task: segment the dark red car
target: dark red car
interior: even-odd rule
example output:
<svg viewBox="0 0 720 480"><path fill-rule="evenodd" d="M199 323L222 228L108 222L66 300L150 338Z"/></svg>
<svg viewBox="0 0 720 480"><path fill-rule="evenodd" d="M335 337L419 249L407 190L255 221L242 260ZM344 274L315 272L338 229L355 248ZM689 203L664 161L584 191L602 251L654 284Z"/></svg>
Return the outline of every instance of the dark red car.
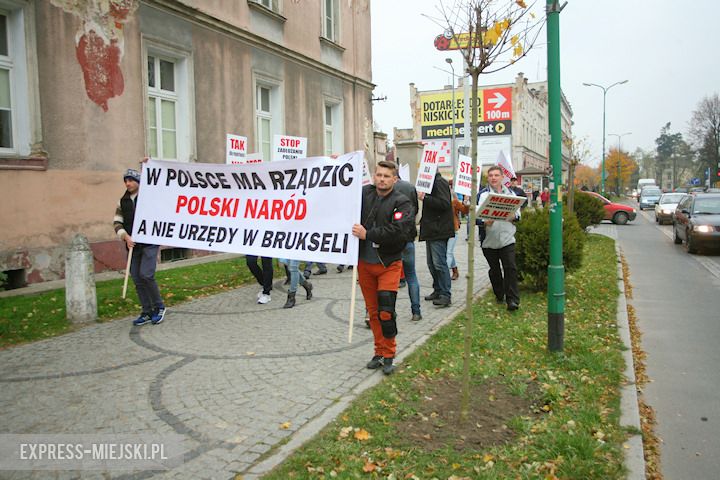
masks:
<svg viewBox="0 0 720 480"><path fill-rule="evenodd" d="M635 209L629 206L612 202L603 196L597 193L588 191L584 191L579 193L590 195L600 200L603 204L605 212L604 220L609 220L618 225L623 225L635 219L637 214Z"/></svg>

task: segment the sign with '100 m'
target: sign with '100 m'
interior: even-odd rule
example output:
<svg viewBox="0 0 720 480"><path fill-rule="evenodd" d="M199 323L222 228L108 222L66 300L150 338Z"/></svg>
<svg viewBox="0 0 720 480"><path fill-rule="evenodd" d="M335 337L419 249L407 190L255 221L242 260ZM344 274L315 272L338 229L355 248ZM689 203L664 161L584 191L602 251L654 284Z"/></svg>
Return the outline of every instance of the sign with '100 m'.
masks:
<svg viewBox="0 0 720 480"><path fill-rule="evenodd" d="M452 91L420 93L420 114L421 138L427 140L452 137L454 128L455 136L459 138L465 136L464 121L465 98L462 89L455 90L454 101ZM478 90L478 107L477 111L478 135L511 135L512 105L512 88L508 87ZM472 110L472 103L468 106ZM471 97L468 102L472 102Z"/></svg>

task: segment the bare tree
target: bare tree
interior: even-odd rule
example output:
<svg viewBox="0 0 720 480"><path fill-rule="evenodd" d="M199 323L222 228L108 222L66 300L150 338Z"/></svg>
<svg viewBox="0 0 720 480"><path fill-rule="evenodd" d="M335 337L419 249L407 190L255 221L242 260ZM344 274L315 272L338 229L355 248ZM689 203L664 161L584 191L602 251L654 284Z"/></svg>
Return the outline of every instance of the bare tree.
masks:
<svg viewBox="0 0 720 480"><path fill-rule="evenodd" d="M568 178L567 209L571 214L574 210L575 174L575 168L590 156L590 151L588 145L587 138L579 139L575 137L570 138L564 138L563 140L569 149L570 155Z"/></svg>
<svg viewBox="0 0 720 480"><path fill-rule="evenodd" d="M444 29L449 49L458 49L464 57L467 73L472 77L471 127L471 151L472 165L471 204L469 221L471 226L475 225L478 184L477 171L477 127L478 105L478 80L480 75L493 73L511 66L530 51L538 38L544 23L544 17L537 18L532 11L535 1L528 4L523 0L457 0L450 7L448 2L440 3L438 8L441 18L434 20ZM470 377L469 370L472 342L474 273L475 229L470 227L468 246L468 267L466 305L466 323L464 331L464 351L462 381L461 418L467 419L469 407Z"/></svg>
<svg viewBox="0 0 720 480"><path fill-rule="evenodd" d="M716 93L702 99L693 113L691 119L689 131L689 135L694 147L697 149L700 155L700 160L703 165L710 168L712 178L712 174L718 166L720 168L720 96Z"/></svg>

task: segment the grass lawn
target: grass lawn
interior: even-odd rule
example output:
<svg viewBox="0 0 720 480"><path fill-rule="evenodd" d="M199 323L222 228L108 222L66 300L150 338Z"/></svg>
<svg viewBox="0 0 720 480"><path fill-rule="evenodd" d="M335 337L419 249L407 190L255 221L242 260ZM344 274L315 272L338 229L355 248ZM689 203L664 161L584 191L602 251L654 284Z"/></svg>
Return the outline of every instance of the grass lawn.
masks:
<svg viewBox="0 0 720 480"><path fill-rule="evenodd" d="M66 320L65 289L59 289L37 294L0 298L0 347L52 337L72 330L76 328ZM233 259L165 270L156 272L156 277L163 299L168 307L187 301L238 287L249 282L255 282L242 257ZM138 315L141 310L133 284L130 279L126 299L121 298L123 280L118 279L97 283L98 321L102 322L114 319ZM276 278L286 275L276 264Z"/></svg>
<svg viewBox="0 0 720 480"><path fill-rule="evenodd" d="M548 353L546 292L522 292L522 308L513 314L495 303L491 292L474 306L473 351L470 369L473 388L471 419L465 422L458 417L463 344L463 315L447 325L405 360L393 375L360 396L352 405L324 430L264 478L276 480L334 478L431 479L623 479L623 442L628 434L619 425L619 387L622 380L622 345L616 328L617 266L613 240L592 234L587 241L583 268L566 278L565 339L563 354Z"/></svg>

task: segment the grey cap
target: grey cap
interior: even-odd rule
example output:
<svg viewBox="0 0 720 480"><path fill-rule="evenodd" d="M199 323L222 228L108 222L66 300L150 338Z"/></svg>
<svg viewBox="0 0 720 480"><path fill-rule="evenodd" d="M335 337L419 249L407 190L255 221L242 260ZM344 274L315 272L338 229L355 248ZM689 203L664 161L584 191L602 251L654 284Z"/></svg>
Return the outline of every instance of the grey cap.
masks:
<svg viewBox="0 0 720 480"><path fill-rule="evenodd" d="M131 179L137 182L138 184L139 182L140 184L141 176L140 172L134 169L127 169L123 177L123 180Z"/></svg>

